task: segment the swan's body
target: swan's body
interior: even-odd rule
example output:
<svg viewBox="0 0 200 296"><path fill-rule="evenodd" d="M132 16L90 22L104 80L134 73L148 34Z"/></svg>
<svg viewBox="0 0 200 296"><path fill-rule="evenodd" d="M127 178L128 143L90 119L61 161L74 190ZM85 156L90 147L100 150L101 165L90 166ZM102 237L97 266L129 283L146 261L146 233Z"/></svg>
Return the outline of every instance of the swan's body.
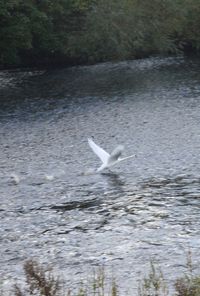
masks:
<svg viewBox="0 0 200 296"><path fill-rule="evenodd" d="M102 164L97 170L97 172L99 172L114 165L123 160L134 157L134 155L122 158L120 157L124 148L122 145L120 145L114 149L112 153L110 154L96 144L94 142L92 139L88 139L88 141L89 145L95 154L99 157L102 162Z"/></svg>

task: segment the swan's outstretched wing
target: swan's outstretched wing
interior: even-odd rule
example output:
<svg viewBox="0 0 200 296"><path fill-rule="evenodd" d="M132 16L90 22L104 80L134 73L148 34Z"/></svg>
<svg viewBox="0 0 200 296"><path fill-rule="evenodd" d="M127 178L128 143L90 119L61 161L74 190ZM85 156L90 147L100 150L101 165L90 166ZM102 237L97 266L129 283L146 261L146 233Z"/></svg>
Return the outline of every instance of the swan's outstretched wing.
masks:
<svg viewBox="0 0 200 296"><path fill-rule="evenodd" d="M109 153L108 153L100 147L99 146L95 144L93 140L89 138L88 141L89 145L95 154L100 158L104 165L105 164L107 163L110 156Z"/></svg>
<svg viewBox="0 0 200 296"><path fill-rule="evenodd" d="M110 163L113 162L117 161L120 157L124 149L124 146L120 145L116 147L112 152L110 156L109 161Z"/></svg>
<svg viewBox="0 0 200 296"><path fill-rule="evenodd" d="M133 157L137 157L135 155L131 155L123 158L119 157L119 161L122 161Z"/></svg>

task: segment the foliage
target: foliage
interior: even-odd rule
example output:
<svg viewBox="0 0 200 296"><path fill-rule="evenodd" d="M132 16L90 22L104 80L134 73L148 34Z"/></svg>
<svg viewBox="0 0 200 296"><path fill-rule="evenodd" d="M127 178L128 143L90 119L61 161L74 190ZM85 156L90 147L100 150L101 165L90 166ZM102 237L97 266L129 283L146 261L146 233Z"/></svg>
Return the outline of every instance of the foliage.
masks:
<svg viewBox="0 0 200 296"><path fill-rule="evenodd" d="M181 20L180 27L180 37L181 42L183 45L183 49L187 50L189 49L191 50L195 50L196 52L200 52L200 33L199 29L200 17L200 2L196 0L184 0L184 4L181 8L182 22Z"/></svg>
<svg viewBox="0 0 200 296"><path fill-rule="evenodd" d="M24 270L26 282L25 288L21 288L18 284L15 284L14 289L14 296L26 296L30 295L47 296L57 296L61 295L76 296L85 296L89 295L104 296L117 296L118 294L117 286L113 277L112 280L106 278L104 267L103 267L94 272L93 277L89 280L83 283L82 281L76 290L67 289L66 287L62 289L61 281L54 274L50 266L43 267L39 262L29 259L24 264Z"/></svg>
<svg viewBox="0 0 200 296"><path fill-rule="evenodd" d="M20 62L20 57L22 62L28 60L29 63L32 58L36 64L38 58L39 59L52 58L66 53L68 49L68 43L69 35L73 32L79 31L82 25L84 14L91 0L59 0L55 1L51 0L28 0L24 1L20 0L0 0L0 37L1 41L0 50L0 64L12 64Z"/></svg>
<svg viewBox="0 0 200 296"><path fill-rule="evenodd" d="M29 260L24 263L24 270L26 278L27 287L25 291L24 291L17 285L16 284L14 288L16 296L31 295L51 296L55 296L59 294L60 290L60 284L59 279L55 277L51 271L46 271L37 261Z"/></svg>
<svg viewBox="0 0 200 296"><path fill-rule="evenodd" d="M144 278L139 288L139 296L150 296L148 295L155 296L166 296L168 295L168 291L166 283L161 270L158 268L156 268L154 263L152 262L151 261L150 270L148 276Z"/></svg>
<svg viewBox="0 0 200 296"><path fill-rule="evenodd" d="M7 0L9 1L0 0L0 41L1 39L0 46L0 62L3 63L9 61L9 63L13 63L17 61L18 57L17 52L18 48L31 48L31 35L29 30L30 20L23 12L19 10L20 2L19 0Z"/></svg>
<svg viewBox="0 0 200 296"><path fill-rule="evenodd" d="M20 296L36 295L41 296L60 296L64 295L71 296L88 296L92 295L97 296L113 296L122 295L119 288L116 279L112 277L109 277L103 266L95 270L92 276L87 276L87 280L82 281L72 289L63 286L63 282L56 276L53 270L50 266L42 266L39 262L29 259L24 264L24 272L26 285L23 284L23 288L17 284L15 284L13 294L11 295ZM194 268L192 263L191 252L188 252L187 265L187 273L183 276L176 279L175 282L170 284L170 288L174 287L173 291L169 292L167 283L160 268L153 262L150 263L150 269L148 274L141 281L137 295L142 296L200 296L200 276L194 274ZM9 295L5 294L1 290L0 295Z"/></svg>
<svg viewBox="0 0 200 296"><path fill-rule="evenodd" d="M180 51L189 51L200 52L200 33L199 29L200 17L200 0L126 0L59 0L55 1L51 0L0 0L0 65L29 64L37 65L41 63L66 62L81 63L103 61L117 59L126 59L145 56L152 54L163 53L176 53Z"/></svg>
<svg viewBox="0 0 200 296"><path fill-rule="evenodd" d="M192 278L185 276L185 277L177 279L175 286L177 293L176 295L179 296L199 296L200 294L200 278L199 276Z"/></svg>
<svg viewBox="0 0 200 296"><path fill-rule="evenodd" d="M127 0L122 1L118 0L107 1L105 0L100 0L91 11L89 11L87 16L84 35L83 33L79 46L79 51L93 61L100 60L120 59L136 57L156 52L166 52L173 49L173 45L172 41L169 37L172 32L174 19L173 18L172 5L169 5L169 1L154 0L150 1L146 0L142 1L134 0L133 1Z"/></svg>
<svg viewBox="0 0 200 296"><path fill-rule="evenodd" d="M187 265L188 273L183 276L177 279L175 283L176 295L177 296L199 296L200 294L200 276L198 275L194 275L193 269L192 255L190 249L187 255Z"/></svg>

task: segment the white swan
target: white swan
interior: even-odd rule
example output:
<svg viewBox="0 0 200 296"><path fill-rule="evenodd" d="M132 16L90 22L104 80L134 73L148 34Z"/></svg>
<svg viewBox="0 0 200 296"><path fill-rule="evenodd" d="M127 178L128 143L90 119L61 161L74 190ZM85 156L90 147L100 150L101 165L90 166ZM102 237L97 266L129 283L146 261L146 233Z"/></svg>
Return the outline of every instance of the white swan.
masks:
<svg viewBox="0 0 200 296"><path fill-rule="evenodd" d="M134 157L136 155L132 155L127 157L121 158L122 151L124 150L124 146L120 145L115 148L111 154L108 153L103 149L96 144L94 142L90 137L88 140L89 145L95 154L101 159L102 163L102 164L97 170L97 172L99 172L116 164L121 161Z"/></svg>

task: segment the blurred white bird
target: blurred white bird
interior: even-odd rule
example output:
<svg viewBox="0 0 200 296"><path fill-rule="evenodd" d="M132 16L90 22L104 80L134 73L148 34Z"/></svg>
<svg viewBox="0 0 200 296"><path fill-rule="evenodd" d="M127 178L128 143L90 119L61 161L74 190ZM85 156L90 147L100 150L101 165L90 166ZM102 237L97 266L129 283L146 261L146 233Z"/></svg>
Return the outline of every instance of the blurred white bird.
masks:
<svg viewBox="0 0 200 296"><path fill-rule="evenodd" d="M122 151L124 150L124 146L120 145L115 148L111 154L108 153L103 149L96 144L94 142L90 137L88 140L89 145L95 154L101 159L102 163L102 164L97 170L97 172L99 172L116 164L120 162L121 161L134 157L136 155L132 155L127 157L121 158Z"/></svg>
<svg viewBox="0 0 200 296"><path fill-rule="evenodd" d="M12 173L10 177L11 177L13 184L18 185L20 182L20 178L19 177L16 173Z"/></svg>

